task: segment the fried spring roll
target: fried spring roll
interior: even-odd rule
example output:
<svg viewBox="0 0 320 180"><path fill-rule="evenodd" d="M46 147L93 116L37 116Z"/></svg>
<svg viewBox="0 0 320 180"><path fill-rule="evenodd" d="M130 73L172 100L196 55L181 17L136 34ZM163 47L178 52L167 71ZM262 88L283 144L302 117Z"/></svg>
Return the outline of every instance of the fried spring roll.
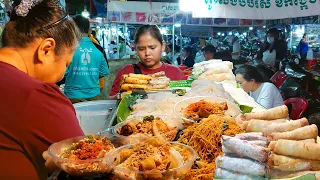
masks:
<svg viewBox="0 0 320 180"><path fill-rule="evenodd" d="M272 151L274 150L274 147L277 142L278 141L270 141L268 148L271 152ZM306 139L304 140L298 140L301 142L306 142L315 143L316 142L315 139Z"/></svg>
<svg viewBox="0 0 320 180"><path fill-rule="evenodd" d="M121 86L121 90L128 91L132 91L134 89L142 89L147 90L149 89L147 85L135 84L122 84Z"/></svg>
<svg viewBox="0 0 320 180"><path fill-rule="evenodd" d="M241 157L246 157L251 158L260 162L266 162L267 160L268 153L268 149L255 145L250 144L248 141L245 141L235 138L236 137L222 136L223 145L228 149L235 153L236 154Z"/></svg>
<svg viewBox="0 0 320 180"><path fill-rule="evenodd" d="M319 171L320 169L320 161L314 160L310 160L295 158L281 155L273 154L270 157L275 167L276 166L280 166L280 167L284 165L288 165L288 164L292 166L292 163L298 161L301 163L310 163L311 168L306 170L317 171Z"/></svg>
<svg viewBox="0 0 320 180"><path fill-rule="evenodd" d="M245 132L262 132L264 128L265 128L270 125L274 123L283 123L287 121L283 119L271 121L258 120L252 119L254 120L250 120L245 130L247 131Z"/></svg>
<svg viewBox="0 0 320 180"><path fill-rule="evenodd" d="M259 176L256 176L244 174L239 173L227 170L221 168L217 168L215 171L215 178L224 179L242 180L261 180L265 179Z"/></svg>
<svg viewBox="0 0 320 180"><path fill-rule="evenodd" d="M282 105L262 112L250 113L245 114L241 117L243 121L244 120L258 119L265 120L274 120L278 119L287 118L288 114L288 109L286 105Z"/></svg>
<svg viewBox="0 0 320 180"><path fill-rule="evenodd" d="M239 158L224 156L218 156L216 160L216 165L218 168L222 168L228 170L240 173L253 175L258 176L265 176L266 174L266 166L263 164L249 159Z"/></svg>
<svg viewBox="0 0 320 180"><path fill-rule="evenodd" d="M318 134L318 130L317 126L313 124L314 125L305 126L291 131L285 132L279 132L273 133L269 135L268 134L268 138L271 142L272 141L280 139L297 140L302 140L306 139L317 138Z"/></svg>
<svg viewBox="0 0 320 180"><path fill-rule="evenodd" d="M314 143L303 142L290 140L278 140L274 148L274 153L281 155L283 155L295 157L304 159L319 160L320 160L320 154L319 156L320 148L320 144Z"/></svg>
<svg viewBox="0 0 320 180"><path fill-rule="evenodd" d="M152 78L153 77L149 75L137 74L130 73L129 76L130 77L139 79L144 80L151 80Z"/></svg>
<svg viewBox="0 0 320 180"><path fill-rule="evenodd" d="M278 132L282 132L291 131L299 128L302 127L309 125L309 123L307 119L306 118L302 118L302 119L291 121L290 121L283 123L277 123L271 124L265 128L263 130L263 135L266 136L270 135L271 133Z"/></svg>
<svg viewBox="0 0 320 180"><path fill-rule="evenodd" d="M133 84L148 84L148 81L146 80L139 79L137 78L127 77L125 78L124 79L124 83Z"/></svg>
<svg viewBox="0 0 320 180"><path fill-rule="evenodd" d="M241 139L241 140L256 141L265 141L269 140L267 138L263 136L261 132L249 132L251 133L246 133L238 134L234 137Z"/></svg>

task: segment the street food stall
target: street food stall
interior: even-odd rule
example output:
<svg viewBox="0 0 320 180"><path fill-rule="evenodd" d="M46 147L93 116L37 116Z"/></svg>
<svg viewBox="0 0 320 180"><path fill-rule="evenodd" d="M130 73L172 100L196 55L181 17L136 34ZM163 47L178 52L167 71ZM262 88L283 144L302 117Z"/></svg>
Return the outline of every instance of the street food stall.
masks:
<svg viewBox="0 0 320 180"><path fill-rule="evenodd" d="M105 116L105 124L99 119L100 127L86 131L90 124L79 121L87 136L71 138L51 145L48 152L60 169L50 178L65 179L72 177L81 177L101 179L119 179L123 180L132 179L141 180L152 179L182 179L191 180L202 179L206 180L219 179L317 179L320 175L320 147L318 126L312 124L305 118L294 120L288 119L289 109L284 105L270 109L266 109L254 101L237 83L233 72L234 66L232 62L215 59L194 64L189 80L177 81L170 81L163 72L148 75L138 74L126 74L122 75L121 90L125 95L117 102L100 102L106 104L110 103L113 109L96 110L84 109L87 113ZM225 18L254 18L265 19L278 17L285 18L288 14L293 17L293 14L280 12L276 15L263 16L258 11L272 12L285 10L290 12L299 9L298 15L302 16L308 14L304 5L294 6L293 1L290 8L277 1L276 4L270 4L270 1L252 2L239 1L238 5L236 1L206 1L188 0L192 6L204 6L203 12L196 10L192 13L196 17L202 15L206 18L210 17ZM107 16L116 21L123 18L142 23L156 23L155 15L148 16L139 9L146 9L150 6L137 4L131 4L138 12L114 11ZM175 10L179 7L162 6L162 11ZM312 6L308 9L315 10L320 7L311 0ZM96 119L92 118L90 123L97 125ZM82 106L75 104L76 111ZM244 13L241 8L249 11ZM212 10L221 8L219 11ZM126 6L117 6L122 8Z"/></svg>

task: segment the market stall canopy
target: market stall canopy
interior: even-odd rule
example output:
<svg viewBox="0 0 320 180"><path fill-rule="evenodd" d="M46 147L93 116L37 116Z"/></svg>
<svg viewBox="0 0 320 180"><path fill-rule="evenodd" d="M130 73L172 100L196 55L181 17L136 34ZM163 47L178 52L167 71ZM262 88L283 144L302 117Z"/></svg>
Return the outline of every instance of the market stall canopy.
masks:
<svg viewBox="0 0 320 180"><path fill-rule="evenodd" d="M281 19L288 18L309 16L316 15L320 14L320 1L316 0L251 0L201 0L203 1L195 0L180 0L180 6L184 6L184 9L192 11L193 17L212 18L229 18L252 19Z"/></svg>

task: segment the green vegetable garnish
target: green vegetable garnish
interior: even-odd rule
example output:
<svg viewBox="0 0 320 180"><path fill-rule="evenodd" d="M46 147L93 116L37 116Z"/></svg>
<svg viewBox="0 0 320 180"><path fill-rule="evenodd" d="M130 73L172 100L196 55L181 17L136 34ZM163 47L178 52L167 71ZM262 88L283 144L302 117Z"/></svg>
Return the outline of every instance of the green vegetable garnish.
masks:
<svg viewBox="0 0 320 180"><path fill-rule="evenodd" d="M153 121L155 119L153 115L149 115L151 116L145 116L143 119L143 121Z"/></svg>

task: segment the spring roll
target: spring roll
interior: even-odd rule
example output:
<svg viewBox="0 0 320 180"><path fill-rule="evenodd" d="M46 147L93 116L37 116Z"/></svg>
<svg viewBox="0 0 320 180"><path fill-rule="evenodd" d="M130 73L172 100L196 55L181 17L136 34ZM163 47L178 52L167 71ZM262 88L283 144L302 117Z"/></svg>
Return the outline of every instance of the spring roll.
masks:
<svg viewBox="0 0 320 180"><path fill-rule="evenodd" d="M277 142L278 141L270 141L268 148L271 152L272 151L274 150L274 147ZM298 140L301 142L306 142L315 143L316 142L315 139L306 139L304 140Z"/></svg>
<svg viewBox="0 0 320 180"><path fill-rule="evenodd" d="M313 138L317 138L318 134L318 130L317 126L313 124L314 125L305 126L291 131L285 132L279 132L273 133L269 135L268 134L268 138L271 142L272 141L280 139L297 140L309 139Z"/></svg>
<svg viewBox="0 0 320 180"><path fill-rule="evenodd" d="M251 133L246 133L238 134L234 137L241 139L241 140L254 141L265 141L269 140L267 138L263 136L261 132L249 132Z"/></svg>
<svg viewBox="0 0 320 180"><path fill-rule="evenodd" d="M165 76L165 72L163 71L159 71L161 72L158 72L154 74L150 75L153 77L161 77Z"/></svg>
<svg viewBox="0 0 320 180"><path fill-rule="evenodd" d="M309 125L309 123L307 119L306 118L302 118L302 119L291 121L289 121L285 123L277 123L271 124L265 128L263 130L263 135L266 136L270 135L271 133L278 132L282 132L291 131L299 128L302 127Z"/></svg>
<svg viewBox="0 0 320 180"><path fill-rule="evenodd" d="M320 148L320 144L314 143L303 142L290 140L278 140L274 148L274 153L281 155L283 155L295 157L304 159L319 160L320 160L320 154L319 156Z"/></svg>
<svg viewBox="0 0 320 180"><path fill-rule="evenodd" d="M248 159L232 157L224 156L218 156L216 160L216 165L218 168L222 168L228 170L240 173L253 175L258 176L265 176L266 174L266 167L264 164Z"/></svg>
<svg viewBox="0 0 320 180"><path fill-rule="evenodd" d="M287 118L288 114L288 109L286 105L282 105L262 112L250 113L245 114L240 118L243 120L259 119L264 120L274 120L278 119Z"/></svg>
<svg viewBox="0 0 320 180"><path fill-rule="evenodd" d="M124 79L124 83L133 84L148 84L148 82L149 81L136 78L128 77Z"/></svg>
<svg viewBox="0 0 320 180"><path fill-rule="evenodd" d="M221 179L225 179L242 180L261 180L265 179L259 176L256 176L244 174L239 173L227 170L221 168L217 168L215 171L215 178Z"/></svg>
<svg viewBox="0 0 320 180"><path fill-rule="evenodd" d="M270 157L270 158L275 166L280 166L286 164L292 164L292 162L297 161L303 162L306 163L310 163L311 168L309 169L312 171L319 171L320 169L320 161L314 160L310 160L295 158L281 155L273 154Z"/></svg>
<svg viewBox="0 0 320 180"><path fill-rule="evenodd" d="M311 167L310 162L306 162L298 160L293 160L288 163L277 166L274 166L273 169L283 171L288 171L292 172L301 171L307 171L311 169Z"/></svg>
<svg viewBox="0 0 320 180"><path fill-rule="evenodd" d="M264 128L265 128L270 125L274 123L283 123L287 121L287 120L282 119L278 120L270 121L258 120L252 119L254 120L250 120L245 130L247 131L245 132L262 132Z"/></svg>
<svg viewBox="0 0 320 180"><path fill-rule="evenodd" d="M246 130L249 123L249 121L242 121L241 119L237 119L236 117L236 119L239 124L241 124L241 128L244 130ZM241 122L242 123L240 123L240 122Z"/></svg>
<svg viewBox="0 0 320 180"><path fill-rule="evenodd" d="M121 86L121 90L126 91L132 91L134 89L142 89L147 90L149 89L147 85L135 84L122 84Z"/></svg>
<svg viewBox="0 0 320 180"><path fill-rule="evenodd" d="M223 145L228 149L235 153L236 154L241 157L246 157L251 158L260 162L265 162L267 161L268 153L268 149L255 145L250 144L248 141L245 141L235 138L236 137L222 136Z"/></svg>
<svg viewBox="0 0 320 180"><path fill-rule="evenodd" d="M130 77L139 79L144 80L151 80L152 78L153 77L149 75L137 74L130 73L129 76Z"/></svg>

